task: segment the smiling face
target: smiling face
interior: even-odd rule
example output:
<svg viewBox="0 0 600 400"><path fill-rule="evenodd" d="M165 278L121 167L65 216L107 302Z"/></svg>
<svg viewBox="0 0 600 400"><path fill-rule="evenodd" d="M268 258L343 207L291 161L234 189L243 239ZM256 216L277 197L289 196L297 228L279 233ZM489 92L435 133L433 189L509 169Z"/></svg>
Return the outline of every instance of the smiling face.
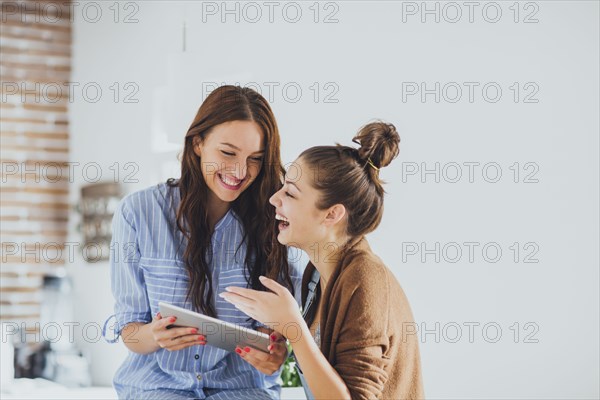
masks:
<svg viewBox="0 0 600 400"><path fill-rule="evenodd" d="M247 189L257 177L261 170L264 151L263 135L259 126L254 121L230 121L216 126L208 133L202 142L199 137L195 138L194 147L195 154L200 157L202 174L207 185L211 191L219 200L229 203L237 199L243 191Z"/></svg>
<svg viewBox="0 0 600 400"><path fill-rule="evenodd" d="M299 157L287 171L283 187L271 197L269 201L276 209L279 233L277 239L282 244L297 247L307 252L315 243L319 243L332 239L332 233L337 234L345 229L339 221L343 215L343 206L338 205L329 209L321 210L317 208L319 197L319 191L313 187L311 183L312 175L307 165ZM340 208L342 208L342 214L340 217Z"/></svg>

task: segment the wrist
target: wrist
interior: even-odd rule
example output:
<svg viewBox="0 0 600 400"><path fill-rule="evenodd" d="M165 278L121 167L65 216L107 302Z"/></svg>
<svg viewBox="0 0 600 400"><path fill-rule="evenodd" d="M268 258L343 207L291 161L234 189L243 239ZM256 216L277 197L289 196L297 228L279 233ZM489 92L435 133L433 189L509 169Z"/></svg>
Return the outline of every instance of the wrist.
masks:
<svg viewBox="0 0 600 400"><path fill-rule="evenodd" d="M299 326L298 335L294 340L290 340L290 343L295 353L300 347L305 347L310 344L314 342L312 335L308 326L302 318L302 322Z"/></svg>
<svg viewBox="0 0 600 400"><path fill-rule="evenodd" d="M160 349L160 347L154 338L152 331L151 323L134 322L126 325L121 331L121 338L125 346L132 351L139 354L145 354L152 353Z"/></svg>
<svg viewBox="0 0 600 400"><path fill-rule="evenodd" d="M144 324L140 329L144 332L140 336L145 339L146 343L148 343L150 347L150 353L156 352L162 348L160 346L154 337L154 335L152 329L152 323L146 323L148 324Z"/></svg>
<svg viewBox="0 0 600 400"><path fill-rule="evenodd" d="M305 328L307 328L305 321L299 313L294 313L282 326L282 330L284 330L288 333L295 332L296 337L303 335ZM284 332L282 335L287 336Z"/></svg>

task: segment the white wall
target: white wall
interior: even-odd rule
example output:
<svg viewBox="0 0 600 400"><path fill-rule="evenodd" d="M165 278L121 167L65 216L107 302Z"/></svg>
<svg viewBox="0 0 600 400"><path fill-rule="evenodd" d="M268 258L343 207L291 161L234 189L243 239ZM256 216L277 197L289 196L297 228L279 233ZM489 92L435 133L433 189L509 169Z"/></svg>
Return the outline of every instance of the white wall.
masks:
<svg viewBox="0 0 600 400"><path fill-rule="evenodd" d="M108 3L102 5L103 15L96 24L85 20L81 6L76 12L73 52L73 80L82 84L97 82L104 92L97 104L85 100L79 91L71 108L72 161L101 163L105 177L113 173L108 167L118 161L123 175L125 162L136 162L138 183L126 185L132 191L171 177L176 151L156 152L151 141L163 125L170 140L181 144L187 126L205 95L201 87L208 82L258 82L264 95L270 94L282 135L284 160L289 163L305 147L339 141L347 145L359 126L376 117L395 122L402 138L400 158L381 174L388 181L385 220L370 242L398 277L410 299L419 328L433 330L439 322L439 342L432 332L421 339L426 395L432 398L598 398L599 394L598 119L598 37L598 2L521 2L516 23L513 2L476 2L471 24L468 6L457 2L463 18L451 24L457 9L430 1L426 7L440 9L440 23L432 15L410 14L423 3L346 1L320 4L319 24L314 22L314 3L277 3L271 24L268 5L257 2L263 18L251 24L257 10L238 2L240 22L236 23L234 14L221 15L221 2L152 2L136 2L137 9L122 3L118 24ZM113 101L110 87L116 81L122 89L130 81L139 87L137 105ZM412 83L446 87L437 104L432 93L423 100L406 92ZM403 175L422 164L431 169L437 162L445 173L436 184L433 175ZM421 252L411 256L412 243L432 249L440 242L440 263L430 253L422 263ZM500 101L485 100L480 89L489 82L503 89ZM503 175L497 183L486 182L495 176L492 168L482 177L482 165L496 162ZM490 258L496 245L503 251L498 262L487 262L480 249L488 243ZM325 103L322 96L336 88L338 103ZM479 162L472 183L468 180L468 162ZM452 263L454 242L464 251L459 261ZM454 162L461 166L463 175L458 183L450 183L456 171ZM471 103L465 81L478 83ZM465 241L478 243L471 263ZM524 103L524 96L537 88L536 103ZM294 4L303 10L299 23L286 22L295 17ZM292 103L294 85L302 88L302 98ZM337 23L322 24L324 16L334 12ZM186 52L182 51L182 21L186 22ZM457 84L463 91L461 100L451 103ZM522 182L535 167L537 183ZM496 343L487 342L495 337L494 326L502 328L502 335ZM313 83L317 81L322 97L315 103ZM133 11L136 23L124 24L123 17ZM498 23L487 22L495 17L496 5L503 12ZM476 323L472 344L466 323ZM513 163L519 162L518 184L514 182ZM452 344L457 325L462 328L462 337ZM534 250L537 263L522 262ZM514 262L514 241L519 244L518 262ZM514 81L521 92L517 103L514 98ZM110 302L110 292L97 295ZM522 22L528 15L538 23ZM288 84L287 99L281 89ZM481 330L489 322L487 336ZM80 175L74 187L84 182Z"/></svg>

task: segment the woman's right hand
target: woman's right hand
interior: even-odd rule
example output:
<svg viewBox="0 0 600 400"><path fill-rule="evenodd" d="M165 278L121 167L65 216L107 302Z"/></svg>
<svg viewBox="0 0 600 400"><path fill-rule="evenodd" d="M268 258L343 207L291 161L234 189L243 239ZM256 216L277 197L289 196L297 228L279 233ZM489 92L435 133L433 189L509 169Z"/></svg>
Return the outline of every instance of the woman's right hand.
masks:
<svg viewBox="0 0 600 400"><path fill-rule="evenodd" d="M174 327L167 330L167 325L173 325L176 321L176 317L172 316L163 318L159 312L150 324L151 335L158 346L169 351L174 351L197 345L206 345L206 339L203 335L198 333L198 329L190 327Z"/></svg>

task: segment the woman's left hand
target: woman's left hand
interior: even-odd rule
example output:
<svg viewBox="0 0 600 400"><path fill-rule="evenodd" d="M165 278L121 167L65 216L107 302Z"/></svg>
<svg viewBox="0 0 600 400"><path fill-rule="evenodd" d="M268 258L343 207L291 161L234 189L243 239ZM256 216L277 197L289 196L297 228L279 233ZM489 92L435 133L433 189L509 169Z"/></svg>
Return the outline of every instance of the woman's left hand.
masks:
<svg viewBox="0 0 600 400"><path fill-rule="evenodd" d="M285 336L287 331L292 327L293 335L297 335L301 330L301 325L303 321L297 302L288 289L271 279L261 276L260 279L264 286L273 292L268 292L236 287L227 287L226 292L218 294L250 317L268 326L274 330Z"/></svg>

